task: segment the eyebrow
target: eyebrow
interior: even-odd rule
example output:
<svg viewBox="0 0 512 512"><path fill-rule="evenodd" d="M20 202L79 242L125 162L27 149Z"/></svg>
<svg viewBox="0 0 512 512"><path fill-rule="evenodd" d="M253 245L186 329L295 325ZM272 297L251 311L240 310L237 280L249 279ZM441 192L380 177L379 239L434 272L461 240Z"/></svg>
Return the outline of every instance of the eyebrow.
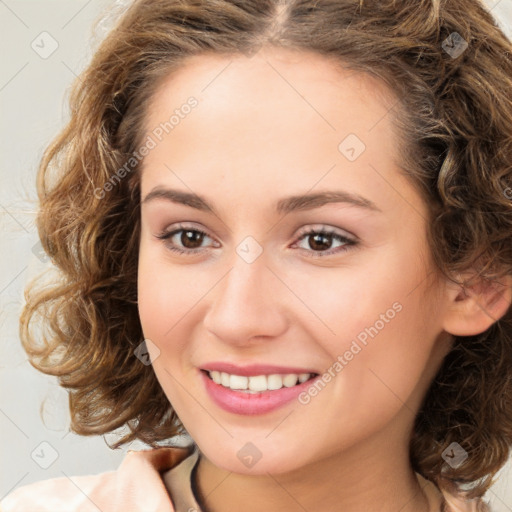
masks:
<svg viewBox="0 0 512 512"><path fill-rule="evenodd" d="M345 191L330 191L326 192L312 193L302 195L290 196L279 200L276 204L276 212L280 214L287 214L294 211L300 211L314 209L330 203L343 203L362 208L374 211L383 212L373 202L359 195ZM141 204L157 199L163 199L174 203L188 206L201 211L210 212L217 215L215 208L203 197L197 194L157 186L146 195Z"/></svg>

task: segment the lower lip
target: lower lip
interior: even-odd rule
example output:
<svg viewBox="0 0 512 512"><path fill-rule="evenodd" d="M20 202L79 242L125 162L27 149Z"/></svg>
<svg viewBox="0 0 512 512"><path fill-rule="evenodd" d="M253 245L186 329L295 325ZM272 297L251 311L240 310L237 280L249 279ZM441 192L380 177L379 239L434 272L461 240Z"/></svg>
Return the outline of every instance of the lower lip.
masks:
<svg viewBox="0 0 512 512"><path fill-rule="evenodd" d="M246 393L242 391L235 391L214 382L205 372L200 370L201 377L209 395L216 404L223 409L232 413L244 415L256 415L270 412L281 407L297 398L300 393L304 391L321 376L316 376L303 383L298 384L292 387L284 387L277 390L266 391L255 393Z"/></svg>

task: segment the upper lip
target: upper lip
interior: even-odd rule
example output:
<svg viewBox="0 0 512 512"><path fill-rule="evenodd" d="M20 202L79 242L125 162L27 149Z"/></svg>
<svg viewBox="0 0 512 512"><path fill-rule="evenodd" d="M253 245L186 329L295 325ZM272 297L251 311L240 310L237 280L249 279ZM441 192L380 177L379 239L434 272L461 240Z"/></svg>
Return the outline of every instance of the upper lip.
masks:
<svg viewBox="0 0 512 512"><path fill-rule="evenodd" d="M220 362L210 362L201 366L201 370L223 372L234 375L247 376L267 375L276 374L302 374L307 373L314 374L318 373L313 370L307 368L289 367L264 364L253 364L241 366L232 363Z"/></svg>

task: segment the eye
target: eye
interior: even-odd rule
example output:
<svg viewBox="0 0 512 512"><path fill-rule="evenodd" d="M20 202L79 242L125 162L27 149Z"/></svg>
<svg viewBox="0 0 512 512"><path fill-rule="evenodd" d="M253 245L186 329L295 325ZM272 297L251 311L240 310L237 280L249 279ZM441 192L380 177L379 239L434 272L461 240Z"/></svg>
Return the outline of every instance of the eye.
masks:
<svg viewBox="0 0 512 512"><path fill-rule="evenodd" d="M302 248L300 249L306 251L310 257L324 257L349 250L350 247L357 245L357 241L344 235L333 229L322 226L318 229L310 228L302 232L299 236L299 241L306 241L306 243L312 250ZM337 247L333 248L332 247L335 242L342 244Z"/></svg>
<svg viewBox="0 0 512 512"><path fill-rule="evenodd" d="M298 241L293 246L297 245L304 240L312 250L303 247L299 247L300 251L305 251L309 257L325 257L346 251L351 247L357 245L357 241L344 235L334 229L323 226L317 228L310 228L302 231L299 235ZM194 254L202 251L206 248L201 246L206 238L211 238L207 233L199 229L181 224L175 229L164 231L156 236L159 240L164 240L166 248L179 254ZM215 247L221 247L218 243L214 241ZM339 246L332 248L335 243L339 243Z"/></svg>
<svg viewBox="0 0 512 512"><path fill-rule="evenodd" d="M187 253L194 253L202 251L201 245L205 237L210 238L207 233L198 229L180 224L177 229L169 231L165 231L155 236L159 239L166 241L165 246L171 251L182 254ZM180 246L175 242L179 242Z"/></svg>

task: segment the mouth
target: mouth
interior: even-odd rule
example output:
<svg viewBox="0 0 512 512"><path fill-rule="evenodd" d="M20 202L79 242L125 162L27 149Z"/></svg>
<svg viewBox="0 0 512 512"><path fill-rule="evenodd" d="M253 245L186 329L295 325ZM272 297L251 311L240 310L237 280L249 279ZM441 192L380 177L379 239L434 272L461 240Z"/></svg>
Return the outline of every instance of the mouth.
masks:
<svg viewBox="0 0 512 512"><path fill-rule="evenodd" d="M305 367L289 367L266 364L256 364L240 365L218 361L204 364L199 370L199 374L203 383L205 392L214 404L228 412L237 415L262 415L276 410L296 402L297 398L318 380L321 376L314 369Z"/></svg>
<svg viewBox="0 0 512 512"><path fill-rule="evenodd" d="M202 369L201 372L209 379L215 383L227 389L237 392L249 394L254 394L263 393L271 391L277 391L283 388L293 388L316 378L319 374L314 372L292 373L276 373L253 375L242 375L216 370L206 370Z"/></svg>

